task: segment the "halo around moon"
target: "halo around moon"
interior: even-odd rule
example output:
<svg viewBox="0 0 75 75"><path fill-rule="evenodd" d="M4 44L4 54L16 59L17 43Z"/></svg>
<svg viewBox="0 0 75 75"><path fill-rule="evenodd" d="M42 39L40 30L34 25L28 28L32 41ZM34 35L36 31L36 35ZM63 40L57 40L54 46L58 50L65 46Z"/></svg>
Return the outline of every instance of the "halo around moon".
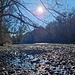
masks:
<svg viewBox="0 0 75 75"><path fill-rule="evenodd" d="M41 6L40 5L37 9L37 12L40 14L42 14L44 11L43 7Z"/></svg>

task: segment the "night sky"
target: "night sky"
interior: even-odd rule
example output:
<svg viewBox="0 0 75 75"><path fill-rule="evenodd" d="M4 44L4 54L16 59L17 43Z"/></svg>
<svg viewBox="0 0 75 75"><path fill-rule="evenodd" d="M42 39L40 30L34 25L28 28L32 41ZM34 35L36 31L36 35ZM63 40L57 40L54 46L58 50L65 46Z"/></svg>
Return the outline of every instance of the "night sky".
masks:
<svg viewBox="0 0 75 75"><path fill-rule="evenodd" d="M43 21L47 22L48 23L56 19L44 8L44 7L40 1L41 0L23 0L25 3L25 5L28 9L32 11L32 14L33 12L37 18L35 18L34 16L24 9L22 9L24 15L26 15L28 17L34 22L40 26L41 25L42 26L46 26L46 24L37 19L38 18L42 20ZM56 0L59 2L57 3L61 5L59 6L61 7L57 6L54 7L55 4L54 0L43 0L41 1L45 2L45 6L48 8L53 8L53 6L55 10L59 11L60 12L67 11L67 12L71 10L71 9L75 9L75 3L74 5L75 1L75 0ZM43 12L42 13L38 13L37 10L40 5L43 9ZM59 15L58 14L52 11L49 11L55 16ZM47 5L48 2L49 5Z"/></svg>

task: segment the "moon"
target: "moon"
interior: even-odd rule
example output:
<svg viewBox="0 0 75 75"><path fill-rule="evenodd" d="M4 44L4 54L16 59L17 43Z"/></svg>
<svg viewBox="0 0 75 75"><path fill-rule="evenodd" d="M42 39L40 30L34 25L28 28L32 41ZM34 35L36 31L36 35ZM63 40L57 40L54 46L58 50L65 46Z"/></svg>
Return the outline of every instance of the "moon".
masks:
<svg viewBox="0 0 75 75"><path fill-rule="evenodd" d="M40 14L42 14L44 11L43 7L41 6L40 5L37 9L37 12Z"/></svg>

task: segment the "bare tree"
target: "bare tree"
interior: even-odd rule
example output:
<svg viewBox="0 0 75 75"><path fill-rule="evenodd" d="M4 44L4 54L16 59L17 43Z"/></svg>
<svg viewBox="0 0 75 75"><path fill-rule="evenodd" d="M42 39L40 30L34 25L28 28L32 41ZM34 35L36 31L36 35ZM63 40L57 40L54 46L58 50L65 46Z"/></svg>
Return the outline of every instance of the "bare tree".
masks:
<svg viewBox="0 0 75 75"><path fill-rule="evenodd" d="M0 0L0 41L1 39L3 43L4 38L3 34L5 34L9 32L7 31L12 31L13 32L12 28L13 30L13 28L16 29L19 24L22 25L20 23L24 24L26 27L26 25L29 26L27 25L32 26L35 28L37 28L37 26L33 23L34 22L25 15L27 14L22 14L24 13L20 10L25 9L23 10L27 11L34 16L39 20L42 22L47 23L37 17L34 13L27 8L23 2L24 1L16 0ZM54 9L54 7L50 8L52 9L46 7L44 1L40 0L42 4L49 13L54 17L56 17L52 14L53 13L49 11L51 10L63 16L62 14ZM56 0L54 0L56 5L59 6L60 6L60 3ZM45 3L48 5L50 4Z"/></svg>
<svg viewBox="0 0 75 75"><path fill-rule="evenodd" d="M22 13L21 9L24 8L26 12L27 11L28 11L35 16L32 12L25 7L26 6L22 4L21 1L17 0L18 1L14 0L0 0L0 41L3 41L0 43L3 43L4 37L5 34L9 31L11 31L11 29L17 27L17 25L21 23L25 25L29 25L35 27L36 29L37 26L27 17ZM15 27L15 25L16 25L16 26ZM4 34L4 35L3 36L3 34Z"/></svg>

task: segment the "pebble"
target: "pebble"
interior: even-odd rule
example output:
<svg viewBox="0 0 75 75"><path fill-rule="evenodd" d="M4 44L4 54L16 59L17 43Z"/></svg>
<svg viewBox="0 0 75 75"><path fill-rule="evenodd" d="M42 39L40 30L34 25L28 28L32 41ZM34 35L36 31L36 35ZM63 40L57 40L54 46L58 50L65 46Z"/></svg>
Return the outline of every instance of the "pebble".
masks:
<svg viewBox="0 0 75 75"><path fill-rule="evenodd" d="M75 75L75 57L74 59L75 54L71 52L74 52L75 45L66 45L62 44L64 45L57 44L49 45L47 43L45 47L44 43L42 46L42 43L40 47L39 44L37 44L33 47L32 45L30 48L23 48L25 49L29 49L30 53L30 55L27 51L25 52L26 51L21 52L23 51L18 51L19 47L16 52L16 50L11 51L13 50L10 51L10 49L7 49L6 53L2 51L1 50L0 55L1 59L0 64L4 64L2 65L0 65L1 69L0 67L0 75L30 75L28 74L33 75ZM12 68L9 70L5 67ZM25 66L28 67L26 70ZM72 48L74 49L69 49ZM25 53L27 52L28 54ZM9 48L11 48L10 46ZM31 48L31 52L30 50ZM74 47L71 47L72 46Z"/></svg>

